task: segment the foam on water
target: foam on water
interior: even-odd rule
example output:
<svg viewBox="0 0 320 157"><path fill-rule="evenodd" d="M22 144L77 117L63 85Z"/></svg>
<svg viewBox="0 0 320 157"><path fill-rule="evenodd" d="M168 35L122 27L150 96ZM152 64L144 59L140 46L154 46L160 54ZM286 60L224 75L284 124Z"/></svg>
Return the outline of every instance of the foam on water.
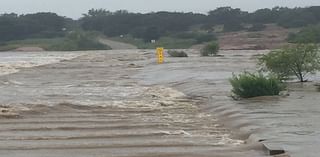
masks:
<svg viewBox="0 0 320 157"><path fill-rule="evenodd" d="M72 52L3 52L1 53L0 54L0 75L5 75L13 73L19 72L19 69L23 68L27 68L44 65L55 63L59 62L63 60L68 60L79 56L83 54L79 52L78 53Z"/></svg>

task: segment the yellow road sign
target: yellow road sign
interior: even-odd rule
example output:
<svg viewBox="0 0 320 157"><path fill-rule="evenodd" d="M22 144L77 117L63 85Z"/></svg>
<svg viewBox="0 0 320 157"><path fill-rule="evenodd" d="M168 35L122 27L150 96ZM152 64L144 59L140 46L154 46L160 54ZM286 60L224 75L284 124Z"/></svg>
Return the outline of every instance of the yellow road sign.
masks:
<svg viewBox="0 0 320 157"><path fill-rule="evenodd" d="M160 47L156 49L157 53L158 61L159 64L162 64L164 61L164 48Z"/></svg>

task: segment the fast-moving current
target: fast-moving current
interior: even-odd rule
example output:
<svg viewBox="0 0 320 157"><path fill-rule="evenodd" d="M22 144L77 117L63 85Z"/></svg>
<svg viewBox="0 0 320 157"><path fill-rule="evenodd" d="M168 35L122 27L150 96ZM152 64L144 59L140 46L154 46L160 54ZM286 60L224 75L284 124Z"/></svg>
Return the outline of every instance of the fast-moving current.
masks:
<svg viewBox="0 0 320 157"><path fill-rule="evenodd" d="M152 156L267 156L263 151L259 140L283 147L293 156L312 156L318 153L310 143L317 144L319 126L316 120L319 107L314 104L317 100L315 88L311 84L304 87L293 85L290 89L291 96L262 98L242 101L234 101L229 97L231 88L228 81L232 74L246 70L255 70L256 57L269 51L222 51L220 57L199 57L196 50L186 50L191 57L185 58L174 58L166 57L163 65L157 65L154 50L113 50L111 51L62 52L37 52L23 53L12 52L0 53L0 68L1 72L0 81L0 156L13 157L38 157L75 156L84 157L135 156L139 157ZM304 108L301 104L309 106Z"/></svg>

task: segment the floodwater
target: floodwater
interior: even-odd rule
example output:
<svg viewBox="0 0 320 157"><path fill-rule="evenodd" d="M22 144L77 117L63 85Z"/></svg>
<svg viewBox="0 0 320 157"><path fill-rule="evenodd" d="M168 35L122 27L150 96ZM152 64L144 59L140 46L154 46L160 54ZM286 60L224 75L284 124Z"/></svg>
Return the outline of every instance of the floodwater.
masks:
<svg viewBox="0 0 320 157"><path fill-rule="evenodd" d="M1 70L11 74L0 76L0 100L1 104L0 125L0 156L13 157L43 157L80 156L87 157L118 156L122 157L131 156L143 157L150 156L266 156L258 140L283 147L293 156L314 156L318 153L315 148L319 143L319 123L317 123L319 108L316 104L318 100L317 93L314 86L301 87L297 85L290 86L290 96L282 97L268 97L239 101L234 101L229 97L231 88L228 81L232 74L246 70L250 71L255 69L256 56L268 51L223 51L221 57L198 57L197 52L193 50L188 50L189 58L166 58L166 62L161 65L156 64L154 51L130 50L72 52L0 53L0 60Z"/></svg>
<svg viewBox="0 0 320 157"><path fill-rule="evenodd" d="M42 53L36 52L1 52L0 55L0 75L4 75L17 72L22 68L26 68L43 65L48 64L56 63L62 60L75 58L76 57L82 54L81 53L81 52L74 53L70 52L57 52L53 53L49 52L40 52Z"/></svg>
<svg viewBox="0 0 320 157"><path fill-rule="evenodd" d="M208 97L209 101L208 106L203 107L206 113L213 113L221 123L228 127L239 131L233 133L248 136L249 140L258 141L272 146L276 148L282 148L287 151L290 156L295 157L317 157L320 152L317 148L320 146L320 124L317 119L320 119L320 108L319 104L320 100L319 93L316 89L315 83L320 80L318 75L309 77L315 82L301 84L299 83L292 83L288 84L288 96L262 97L246 100L233 101L229 96L231 88L228 80L234 73L238 73L242 71L252 71L256 69L256 57L269 51L223 51L221 57L211 58L200 58L195 56L187 59L169 59L167 64L153 67L149 66L137 77L142 78L148 78L147 80L142 79L145 84L166 84L189 95Z"/></svg>

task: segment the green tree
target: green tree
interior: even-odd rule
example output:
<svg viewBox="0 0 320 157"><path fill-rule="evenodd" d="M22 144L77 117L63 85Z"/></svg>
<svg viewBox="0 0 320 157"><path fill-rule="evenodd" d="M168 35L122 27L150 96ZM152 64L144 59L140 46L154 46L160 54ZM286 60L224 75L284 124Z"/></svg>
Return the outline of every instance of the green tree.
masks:
<svg viewBox="0 0 320 157"><path fill-rule="evenodd" d="M225 32L234 31L238 31L243 29L243 26L242 28L241 23L243 23L245 18L248 14L249 13L241 11L239 8L234 9L230 7L221 7L219 8L218 8L209 12L208 21L210 23L213 25L217 25L222 24L224 25L224 30Z"/></svg>
<svg viewBox="0 0 320 157"><path fill-rule="evenodd" d="M33 14L19 15L13 13L7 14L0 15L0 41L5 41L21 39L30 38L42 38L49 37L47 38L55 37L59 37L63 36L65 32L63 30L66 26L66 18L59 16L54 13L37 13Z"/></svg>
<svg viewBox="0 0 320 157"><path fill-rule="evenodd" d="M213 56L217 54L219 50L219 44L216 42L212 42L208 44L200 51L202 57L203 56Z"/></svg>
<svg viewBox="0 0 320 157"><path fill-rule="evenodd" d="M287 79L291 76L296 76L300 82L306 82L307 80L306 78L308 74L312 74L320 69L320 60L319 49L317 45L313 44L300 44L298 45L290 46L283 48L279 50L272 51L272 52L261 57L260 60L261 65L264 65L267 69L273 73L277 74L280 79Z"/></svg>
<svg viewBox="0 0 320 157"><path fill-rule="evenodd" d="M260 9L256 11L255 12L250 14L249 18L250 22L255 23L260 23L264 24L271 23L275 23L277 19L277 14L278 14L276 10L274 9L270 10L272 9Z"/></svg>
<svg viewBox="0 0 320 157"><path fill-rule="evenodd" d="M104 9L90 9L87 14L83 14L84 17L96 17L103 16L107 16L112 14L111 12Z"/></svg>

